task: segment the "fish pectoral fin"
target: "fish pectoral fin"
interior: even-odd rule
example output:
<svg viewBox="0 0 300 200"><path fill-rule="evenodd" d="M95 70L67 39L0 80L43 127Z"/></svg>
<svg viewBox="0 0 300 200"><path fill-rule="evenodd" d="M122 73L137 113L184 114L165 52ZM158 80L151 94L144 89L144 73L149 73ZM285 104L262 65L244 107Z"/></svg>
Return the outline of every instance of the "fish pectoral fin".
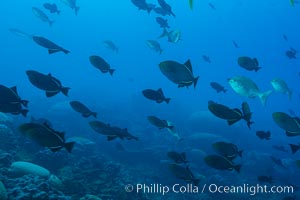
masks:
<svg viewBox="0 0 300 200"><path fill-rule="evenodd" d="M59 93L59 91L53 91L55 92L50 91L46 91L46 95L47 97L51 97Z"/></svg>
<svg viewBox="0 0 300 200"><path fill-rule="evenodd" d="M298 132L296 132L286 131L286 135L289 137L292 137L300 135L300 131Z"/></svg>
<svg viewBox="0 0 300 200"><path fill-rule="evenodd" d="M60 147L52 147L48 148L53 152L56 152L63 148L62 146Z"/></svg>

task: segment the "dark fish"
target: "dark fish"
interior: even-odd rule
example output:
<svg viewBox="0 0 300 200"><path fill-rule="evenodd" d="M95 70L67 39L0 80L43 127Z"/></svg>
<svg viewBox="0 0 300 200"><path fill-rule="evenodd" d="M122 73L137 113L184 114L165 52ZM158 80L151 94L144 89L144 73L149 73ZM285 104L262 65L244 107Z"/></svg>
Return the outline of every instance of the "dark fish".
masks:
<svg viewBox="0 0 300 200"><path fill-rule="evenodd" d="M78 101L71 101L70 104L73 109L77 112L81 113L82 116L86 118L91 116L95 116L93 117L97 118L97 114L96 112L92 112L89 108L80 102Z"/></svg>
<svg viewBox="0 0 300 200"><path fill-rule="evenodd" d="M256 134L259 138L263 140L263 139L268 140L272 139L271 138L270 139L271 135L270 131L257 131Z"/></svg>
<svg viewBox="0 0 300 200"><path fill-rule="evenodd" d="M174 126L170 126L168 122L169 121L163 120L162 120L154 116L148 116L148 118L147 118L150 123L155 126L159 128L160 129L166 128L171 130L175 127Z"/></svg>
<svg viewBox="0 0 300 200"><path fill-rule="evenodd" d="M140 10L144 10L148 12L149 13L151 12L152 8L152 7L147 4L146 1L147 0L131 0L132 3Z"/></svg>
<svg viewBox="0 0 300 200"><path fill-rule="evenodd" d="M49 26L53 26L52 25L54 21L50 20L48 17L43 11L36 7L32 7L32 11L36 17L37 17L44 22L50 23L49 24Z"/></svg>
<svg viewBox="0 0 300 200"><path fill-rule="evenodd" d="M68 93L70 88L68 87L63 87L60 81L54 77L50 74L46 75L33 70L27 70L26 73L28 77L30 82L37 88L45 91L47 97L51 97L61 92L66 96L68 96Z"/></svg>
<svg viewBox="0 0 300 200"><path fill-rule="evenodd" d="M236 41L232 40L234 41L232 41L235 48L240 48Z"/></svg>
<svg viewBox="0 0 300 200"><path fill-rule="evenodd" d="M241 166L240 164L236 165L233 164L233 162L226 158L222 156L218 155L209 155L205 157L204 160L207 165L215 169L222 170L228 170L230 171L234 170L238 172L239 174Z"/></svg>
<svg viewBox="0 0 300 200"><path fill-rule="evenodd" d="M176 163L180 164L184 163L188 163L187 159L186 161L186 156L185 152L180 153L172 151L171 151L167 153L168 158L170 158L172 160Z"/></svg>
<svg viewBox="0 0 300 200"><path fill-rule="evenodd" d="M161 71L169 80L178 85L178 87L188 87L193 84L194 84L194 88L196 87L199 76L195 77L194 78L192 67L190 60L188 60L183 64L177 63L179 62L169 60L169 61L160 62L159 67Z"/></svg>
<svg viewBox="0 0 300 200"><path fill-rule="evenodd" d="M175 17L177 16L172 12L172 9L170 5L165 2L165 0L158 0L158 2L162 9L164 10L169 14L167 15L171 15Z"/></svg>
<svg viewBox="0 0 300 200"><path fill-rule="evenodd" d="M226 142L216 142L212 144L213 149L219 154L227 158L227 159L232 161L234 159L238 156L242 157L243 150L238 150L238 148L235 144Z"/></svg>
<svg viewBox="0 0 300 200"><path fill-rule="evenodd" d="M255 123L253 122L251 122L252 114L252 112L251 112L249 104L247 102L243 102L242 104L243 118L247 123L248 128L251 129L251 124Z"/></svg>
<svg viewBox="0 0 300 200"><path fill-rule="evenodd" d="M283 33L283 37L286 42L288 41L288 39L286 35L284 34Z"/></svg>
<svg viewBox="0 0 300 200"><path fill-rule="evenodd" d="M117 138L131 140L131 139L138 140L138 137L136 137L132 135L128 132L126 128L124 129L122 129L118 127L113 127L100 121L90 121L89 124L93 130L103 135L107 136L107 140L110 141Z"/></svg>
<svg viewBox="0 0 300 200"><path fill-rule="evenodd" d="M237 122L242 119L243 119L243 114L238 108L232 109L224 105L216 103L212 101L209 101L208 103L208 107L209 111L217 117L223 119L227 120L228 125L231 125Z"/></svg>
<svg viewBox="0 0 300 200"><path fill-rule="evenodd" d="M273 148L279 151L287 153L288 151L284 146L280 145L272 145L272 149Z"/></svg>
<svg viewBox="0 0 300 200"><path fill-rule="evenodd" d="M60 0L73 10L75 11L75 15L77 15L80 8L81 7L77 6L76 0Z"/></svg>
<svg viewBox="0 0 300 200"><path fill-rule="evenodd" d="M294 196L287 196L282 199L283 200L297 200L297 199L296 195L292 195Z"/></svg>
<svg viewBox="0 0 300 200"><path fill-rule="evenodd" d="M170 25L169 27L167 19L165 19L161 17L156 17L156 22L159 24L161 28L170 28Z"/></svg>
<svg viewBox="0 0 300 200"><path fill-rule="evenodd" d="M289 144L292 152L294 155L299 149L300 151L300 143L297 145L293 144Z"/></svg>
<svg viewBox="0 0 300 200"><path fill-rule="evenodd" d="M300 135L300 119L297 117L292 117L285 113L281 112L274 112L272 115L274 121L278 126L286 131L286 135L289 137L291 137Z"/></svg>
<svg viewBox="0 0 300 200"><path fill-rule="evenodd" d="M267 183L272 184L273 183L273 179L272 176L267 176L261 175L263 176L259 176L258 175L257 180L262 183Z"/></svg>
<svg viewBox="0 0 300 200"><path fill-rule="evenodd" d="M202 55L202 58L205 62L210 63L211 63L210 57L206 55Z"/></svg>
<svg viewBox="0 0 300 200"><path fill-rule="evenodd" d="M40 145L48 148L53 152L59 151L60 149L65 148L70 154L72 150L75 143L76 142L66 142L64 133L56 131L47 125L45 124L43 125L35 123L26 123L19 126L19 128L20 132L26 136L30 138L36 142Z"/></svg>
<svg viewBox="0 0 300 200"><path fill-rule="evenodd" d="M63 52L66 54L70 53L71 52L61 47L49 40L43 37L39 36L32 36L33 41L37 44L47 49L48 49L48 53L51 54L62 51Z"/></svg>
<svg viewBox="0 0 300 200"><path fill-rule="evenodd" d="M297 52L294 48L290 47L290 50L286 51L286 56L290 59L296 59L296 56Z"/></svg>
<svg viewBox="0 0 300 200"><path fill-rule="evenodd" d="M200 179L195 178L195 177L191 171L190 170L188 166L184 167L184 166L177 164L173 163L169 165L169 170L179 179L184 180L184 181L193 183L196 187L199 184L200 180Z"/></svg>
<svg viewBox="0 0 300 200"><path fill-rule="evenodd" d="M211 82L210 85L211 87L217 91L217 93L222 92L226 93L227 90L221 85L219 83L215 82Z"/></svg>
<svg viewBox="0 0 300 200"><path fill-rule="evenodd" d="M272 156L270 156L271 160L277 165L285 169L286 169L286 168L281 159L276 158Z"/></svg>
<svg viewBox="0 0 300 200"><path fill-rule="evenodd" d="M216 8L212 3L208 3L209 7L214 10L216 10Z"/></svg>
<svg viewBox="0 0 300 200"><path fill-rule="evenodd" d="M60 14L60 10L59 12L57 5L54 3L50 4L52 3L44 3L43 6L44 8L50 11L50 13L55 13Z"/></svg>
<svg viewBox="0 0 300 200"><path fill-rule="evenodd" d="M109 72L111 76L112 74L113 76L113 74L115 70L116 69L111 69L110 65L102 58L98 56L94 55L93 55L89 57L90 63L95 67L101 71L103 73L105 73Z"/></svg>
<svg viewBox="0 0 300 200"><path fill-rule="evenodd" d="M156 7L152 10L154 10L154 12L163 16L169 15L167 14L169 13L160 7Z"/></svg>
<svg viewBox="0 0 300 200"><path fill-rule="evenodd" d="M259 67L259 64L257 59L255 58L252 59L252 58L244 56L238 58L238 62L239 66L249 71L253 71L253 69L256 73L260 68L261 70L261 67Z"/></svg>
<svg viewBox="0 0 300 200"><path fill-rule="evenodd" d="M156 103L161 103L165 101L168 104L170 102L171 98L167 98L165 97L163 92L161 88L160 88L157 90L147 89L142 91L144 97L148 98L149 99L158 102Z"/></svg>
<svg viewBox="0 0 300 200"><path fill-rule="evenodd" d="M28 111L27 109L23 109L22 106L27 107L28 103L28 101L26 100L22 100L20 96L18 95L16 86L9 88L5 86L1 85L0 86L0 112L6 113L10 113L16 115L21 114L26 117Z"/></svg>

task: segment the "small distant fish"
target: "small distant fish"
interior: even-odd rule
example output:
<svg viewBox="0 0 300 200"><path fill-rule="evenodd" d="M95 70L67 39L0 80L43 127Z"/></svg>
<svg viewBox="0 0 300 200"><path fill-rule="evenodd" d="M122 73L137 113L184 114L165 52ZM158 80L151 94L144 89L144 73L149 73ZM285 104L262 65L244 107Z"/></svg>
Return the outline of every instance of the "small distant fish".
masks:
<svg viewBox="0 0 300 200"><path fill-rule="evenodd" d="M224 92L225 94L227 90L226 90L223 86L216 82L212 82L211 81L210 86L218 92L216 93Z"/></svg>
<svg viewBox="0 0 300 200"><path fill-rule="evenodd" d="M172 12L172 9L170 5L165 2L165 0L158 0L158 2L162 9L165 9L163 10L167 11L168 15L171 15L175 17L177 16Z"/></svg>
<svg viewBox="0 0 300 200"><path fill-rule="evenodd" d="M257 59L256 58L252 58L245 56L243 56L238 58L238 65L243 68L249 71L253 71L257 72L257 71L262 68L258 66L260 65L259 64Z"/></svg>
<svg viewBox="0 0 300 200"><path fill-rule="evenodd" d="M267 99L272 92L272 90L269 90L265 92L261 92L256 84L250 79L244 76L234 76L236 77L229 78L228 81L229 84L234 91L238 94L242 96L247 96L245 97L252 98L259 97L261 101L262 104L265 105Z"/></svg>
<svg viewBox="0 0 300 200"><path fill-rule="evenodd" d="M279 151L287 153L288 151L284 146L280 145L272 145L272 149L273 148Z"/></svg>
<svg viewBox="0 0 300 200"><path fill-rule="evenodd" d="M152 7L152 6L146 3L146 0L131 0L132 3L140 10L144 10L148 12L149 13L151 12L153 8Z"/></svg>
<svg viewBox="0 0 300 200"><path fill-rule="evenodd" d="M299 149L300 151L300 143L297 145L293 144L289 144L292 152L294 155Z"/></svg>
<svg viewBox="0 0 300 200"><path fill-rule="evenodd" d="M71 52L61 47L49 40L43 37L39 36L32 36L33 41L40 46L44 47L44 48L48 49L48 53L51 54L62 51L63 52L66 54L70 53Z"/></svg>
<svg viewBox="0 0 300 200"><path fill-rule="evenodd" d="M227 170L231 171L234 170L239 173L240 171L241 166L240 164L236 165L233 164L233 162L226 158L222 156L218 155L209 155L205 157L204 156L204 160L206 164L212 168L220 170Z"/></svg>
<svg viewBox="0 0 300 200"><path fill-rule="evenodd" d="M272 176L268 176L260 175L262 176L258 176L257 179L259 182L263 183L267 183L272 184L273 183L273 179Z"/></svg>
<svg viewBox="0 0 300 200"><path fill-rule="evenodd" d="M251 121L252 116L252 112L251 112L249 104L247 102L243 102L242 104L243 118L247 123L248 128L251 129L251 124L255 123Z"/></svg>
<svg viewBox="0 0 300 200"><path fill-rule="evenodd" d="M209 7L214 10L216 10L216 8L212 3L208 3Z"/></svg>
<svg viewBox="0 0 300 200"><path fill-rule="evenodd" d="M104 46L109 49L110 49L115 52L118 53L119 52L119 48L117 47L113 41L109 40L104 40L106 41L103 41Z"/></svg>
<svg viewBox="0 0 300 200"><path fill-rule="evenodd" d="M82 116L86 118L91 116L95 116L93 117L97 118L97 114L96 112L92 112L89 108L82 103L78 101L71 101L70 104L73 109L77 112L81 113Z"/></svg>
<svg viewBox="0 0 300 200"><path fill-rule="evenodd" d="M73 10L75 11L75 15L77 15L80 8L78 5L77 7L76 0L61 0L61 2L62 2L72 9Z"/></svg>
<svg viewBox="0 0 300 200"><path fill-rule="evenodd" d="M269 131L257 131L256 133L257 137L258 137L263 140L263 139L268 140L272 139L270 138L271 136L271 132Z"/></svg>
<svg viewBox="0 0 300 200"><path fill-rule="evenodd" d="M182 163L184 164L189 162L186 160L186 156L185 152L180 153L173 151L171 151L167 153L168 158L169 158L174 161L174 162L178 164L182 164Z"/></svg>
<svg viewBox="0 0 300 200"><path fill-rule="evenodd" d="M68 96L68 93L70 88L62 86L61 82L50 74L46 75L33 70L27 70L26 73L31 84L40 89L45 91L47 97L51 97L61 92L66 96Z"/></svg>
<svg viewBox="0 0 300 200"><path fill-rule="evenodd" d="M168 20L161 17L156 17L156 21L160 26L162 28L170 28L170 26L168 24Z"/></svg>
<svg viewBox="0 0 300 200"><path fill-rule="evenodd" d="M210 57L206 55L202 55L202 58L205 62L210 63L211 63Z"/></svg>
<svg viewBox="0 0 300 200"><path fill-rule="evenodd" d="M290 59L296 59L296 56L297 52L294 48L290 47L290 48L291 49L286 51L286 56Z"/></svg>
<svg viewBox="0 0 300 200"><path fill-rule="evenodd" d="M279 159L272 156L270 156L271 160L277 165L285 169L286 169L285 165L283 164L282 159Z"/></svg>
<svg viewBox="0 0 300 200"><path fill-rule="evenodd" d="M284 34L283 33L283 37L286 42L288 41L288 39L286 35Z"/></svg>
<svg viewBox="0 0 300 200"><path fill-rule="evenodd" d="M238 156L242 157L242 155L243 151L238 149L238 148L235 144L227 142L216 142L212 144L213 149L219 154L222 156L223 156L231 161L235 159Z"/></svg>
<svg viewBox="0 0 300 200"><path fill-rule="evenodd" d="M59 132L53 129L47 125L45 124L43 125L35 123L26 123L19 126L19 131L26 136L33 140L40 145L48 148L53 152L59 151L60 149L65 148L70 154L72 150L75 143L76 142L66 142L65 138L65 134L63 132Z"/></svg>
<svg viewBox="0 0 300 200"><path fill-rule="evenodd" d="M180 30L173 30L168 32L166 28L165 28L163 32L159 37L160 38L166 37L168 38L168 42L173 43L174 43L174 44L179 42L181 39L181 34Z"/></svg>
<svg viewBox="0 0 300 200"><path fill-rule="evenodd" d="M111 69L110 65L102 58L99 56L93 55L89 57L90 62L95 68L99 69L102 73L107 73L108 71L110 75L114 75L113 74L115 70L116 69Z"/></svg>
<svg viewBox="0 0 300 200"><path fill-rule="evenodd" d="M158 103L166 102L168 104L170 102L171 98L167 98L165 97L163 92L161 88L160 88L157 90L147 89L142 91L143 96L149 99L157 102Z"/></svg>
<svg viewBox="0 0 300 200"><path fill-rule="evenodd" d="M237 42L233 40L234 41L232 41L235 48L240 48L240 47L237 43Z"/></svg>
<svg viewBox="0 0 300 200"><path fill-rule="evenodd" d="M154 10L154 12L163 16L169 15L167 14L169 13L160 7L156 7L152 10Z"/></svg>
<svg viewBox="0 0 300 200"><path fill-rule="evenodd" d="M0 85L0 112L6 113L10 113L15 115L22 114L25 118L28 112L28 110L27 109L23 109L22 106L27 107L28 103L28 101L26 100L22 100L20 96L18 95L17 88L16 86L9 88L3 85Z"/></svg>
<svg viewBox="0 0 300 200"><path fill-rule="evenodd" d="M148 116L147 118L150 123L155 126L159 128L160 129L166 128L168 129L172 129L173 127L174 126L169 126L168 122L166 120L162 120L155 116Z"/></svg>
<svg viewBox="0 0 300 200"><path fill-rule="evenodd" d="M49 26L53 26L52 25L54 21L50 20L48 17L43 11L36 7L32 7L32 11L36 17L37 17L43 21L44 22L50 23L49 24Z"/></svg>
<svg viewBox="0 0 300 200"><path fill-rule="evenodd" d="M44 8L50 11L50 13L55 13L60 14L60 10L59 12L57 5L54 3L50 4L52 3L44 3L43 6Z"/></svg>
<svg viewBox="0 0 300 200"><path fill-rule="evenodd" d="M274 90L275 90L284 94L287 94L289 96L289 100L291 100L292 96L292 92L287 85L285 81L279 78L276 78L271 81L271 85L273 86Z"/></svg>
<svg viewBox="0 0 300 200"><path fill-rule="evenodd" d="M198 186L200 179L196 178L190 170L188 166L184 167L184 166L177 164L173 163L169 165L169 169L172 173L173 175L179 179L181 179L187 182L189 182L196 186Z"/></svg>
<svg viewBox="0 0 300 200"><path fill-rule="evenodd" d="M147 40L146 42L149 48L159 53L160 55L163 51L160 46L160 45L157 41L153 40Z"/></svg>
<svg viewBox="0 0 300 200"><path fill-rule="evenodd" d="M32 36L30 34L26 33L25 32L15 28L10 28L9 31L13 34L18 36L32 38Z"/></svg>

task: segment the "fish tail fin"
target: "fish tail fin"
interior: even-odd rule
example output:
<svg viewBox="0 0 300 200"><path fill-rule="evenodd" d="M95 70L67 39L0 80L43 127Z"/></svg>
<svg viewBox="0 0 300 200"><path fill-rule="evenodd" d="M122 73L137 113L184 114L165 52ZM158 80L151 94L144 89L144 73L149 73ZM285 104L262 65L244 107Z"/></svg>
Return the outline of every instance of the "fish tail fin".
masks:
<svg viewBox="0 0 300 200"><path fill-rule="evenodd" d="M62 93L66 96L68 96L68 93L70 89L69 87L62 87L62 90L61 88Z"/></svg>
<svg viewBox="0 0 300 200"><path fill-rule="evenodd" d="M234 166L234 170L238 172L239 173L240 173L241 165L239 164Z"/></svg>
<svg viewBox="0 0 300 200"><path fill-rule="evenodd" d="M243 151L244 150L240 150L239 152L238 150L238 154L241 158L242 157Z"/></svg>
<svg viewBox="0 0 300 200"><path fill-rule="evenodd" d="M251 128L251 124L255 124L253 123L255 122L247 121L247 125L250 130Z"/></svg>
<svg viewBox="0 0 300 200"><path fill-rule="evenodd" d="M75 8L75 14L77 17L78 12L80 9L79 5L78 7L77 5Z"/></svg>
<svg viewBox="0 0 300 200"><path fill-rule="evenodd" d="M194 83L194 87L195 89L198 82L199 76L196 76L198 77L194 78L193 83Z"/></svg>
<svg viewBox="0 0 300 200"><path fill-rule="evenodd" d="M75 142L68 142L67 144L66 142L64 146L66 150L70 153L71 153L74 146Z"/></svg>
<svg viewBox="0 0 300 200"><path fill-rule="evenodd" d="M62 12L59 10L57 10L57 14L60 14Z"/></svg>
<svg viewBox="0 0 300 200"><path fill-rule="evenodd" d="M147 7L147 11L149 15L152 10L152 8L151 7Z"/></svg>
<svg viewBox="0 0 300 200"><path fill-rule="evenodd" d="M262 104L264 105L262 106L265 106L267 99L272 92L272 90L269 90L263 93L260 93L259 96L260 99Z"/></svg>
<svg viewBox="0 0 300 200"><path fill-rule="evenodd" d="M93 112L91 113L96 119L97 117L97 112Z"/></svg>
<svg viewBox="0 0 300 200"><path fill-rule="evenodd" d="M263 67L258 67L255 69L255 73L256 72L262 68Z"/></svg>
<svg viewBox="0 0 300 200"><path fill-rule="evenodd" d="M111 76L112 76L115 70L116 69L109 69L109 72Z"/></svg>
<svg viewBox="0 0 300 200"><path fill-rule="evenodd" d="M26 117L28 112L30 112L26 109L22 109L24 110L21 110L21 114L25 117Z"/></svg>
<svg viewBox="0 0 300 200"><path fill-rule="evenodd" d="M48 53L51 54L61 51L60 49L48 49ZM62 50L63 52L65 51L63 50Z"/></svg>
<svg viewBox="0 0 300 200"><path fill-rule="evenodd" d="M62 50L65 54L69 54L71 52L65 49L62 49Z"/></svg>
<svg viewBox="0 0 300 200"><path fill-rule="evenodd" d="M292 144L290 144L290 147L293 154L295 154L300 148L300 146Z"/></svg>
<svg viewBox="0 0 300 200"><path fill-rule="evenodd" d="M165 98L165 101L168 105L169 103L171 99L172 98Z"/></svg>
<svg viewBox="0 0 300 200"><path fill-rule="evenodd" d="M163 33L157 38L162 38L166 36L168 36L169 33L168 32L166 28L164 28Z"/></svg>
<svg viewBox="0 0 300 200"><path fill-rule="evenodd" d="M21 104L26 107L28 106L29 101L27 100L21 100Z"/></svg>

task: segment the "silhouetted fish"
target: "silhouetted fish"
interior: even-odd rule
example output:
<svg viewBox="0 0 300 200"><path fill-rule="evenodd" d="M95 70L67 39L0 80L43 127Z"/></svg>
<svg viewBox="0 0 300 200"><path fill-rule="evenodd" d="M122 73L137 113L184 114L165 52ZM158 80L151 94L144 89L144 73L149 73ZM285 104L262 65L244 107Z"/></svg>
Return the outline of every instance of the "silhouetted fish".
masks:
<svg viewBox="0 0 300 200"><path fill-rule="evenodd" d="M94 116L95 118L97 117L97 113L96 112L92 112L89 108L82 103L78 101L71 101L70 104L73 109L77 112L81 113L82 116L86 118L90 116Z"/></svg>
<svg viewBox="0 0 300 200"><path fill-rule="evenodd" d="M39 36L32 36L33 41L37 44L47 49L48 49L48 53L51 54L62 51L63 52L66 54L70 53L71 52L61 47L49 40L43 37Z"/></svg>

